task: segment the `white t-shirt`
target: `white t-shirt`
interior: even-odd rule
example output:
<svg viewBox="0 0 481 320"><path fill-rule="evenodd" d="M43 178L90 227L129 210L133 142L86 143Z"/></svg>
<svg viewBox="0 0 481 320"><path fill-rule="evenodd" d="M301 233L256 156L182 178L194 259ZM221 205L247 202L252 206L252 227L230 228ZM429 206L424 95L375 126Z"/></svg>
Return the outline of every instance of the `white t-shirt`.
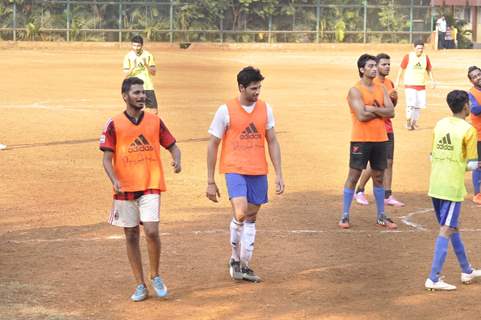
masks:
<svg viewBox="0 0 481 320"><path fill-rule="evenodd" d="M218 109L215 114L214 118L209 128L208 133L220 139L222 139L224 135L225 131L229 127L230 119L228 109L226 104L222 104ZM267 111L267 117L266 130L272 129L275 125L275 121L272 109L270 105L266 103ZM247 106L242 105L242 107L246 112L251 113L253 112L255 106L255 102L251 105Z"/></svg>
<svg viewBox="0 0 481 320"><path fill-rule="evenodd" d="M447 30L447 23L445 19L440 18L436 21L436 25L438 26L438 31L441 32L446 32Z"/></svg>

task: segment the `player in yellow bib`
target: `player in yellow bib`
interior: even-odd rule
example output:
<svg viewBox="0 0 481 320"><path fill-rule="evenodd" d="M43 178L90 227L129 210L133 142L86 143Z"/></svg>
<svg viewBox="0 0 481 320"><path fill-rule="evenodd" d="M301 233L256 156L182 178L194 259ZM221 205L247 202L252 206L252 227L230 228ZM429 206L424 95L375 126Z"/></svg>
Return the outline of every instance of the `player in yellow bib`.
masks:
<svg viewBox="0 0 481 320"><path fill-rule="evenodd" d="M137 35L132 38L132 50L124 56L123 67L126 78L135 77L143 80L146 99L145 107L151 110L154 114L158 114L158 105L154 89L154 86L152 78L156 73L156 67L154 58L152 54L143 48L143 37Z"/></svg>
<svg viewBox="0 0 481 320"><path fill-rule="evenodd" d="M397 76L395 87L399 89L399 84L401 77L404 73L404 82L406 102L406 108L407 126L408 130L413 130L417 128L417 123L420 116L420 110L426 107L426 80L425 75L427 71L430 78L432 88L434 88L435 84L432 73L432 67L428 56L424 54L424 44L421 40L414 43L414 51L404 56L404 57L401 63L401 68Z"/></svg>
<svg viewBox="0 0 481 320"><path fill-rule="evenodd" d="M475 129L464 119L470 114L468 93L460 90L454 90L447 95L447 102L454 116L441 119L435 126L432 150L432 164L429 188L429 195L432 199L436 217L440 226L440 231L436 240L431 272L425 283L426 290L456 290L455 286L444 282L440 277L441 271L447 255L448 246L450 241L453 247L461 268L461 281L466 284L481 276L481 270L473 269L469 263L458 228L461 205L467 192L465 187L464 180L466 170L474 170L480 167L477 158L477 134Z"/></svg>

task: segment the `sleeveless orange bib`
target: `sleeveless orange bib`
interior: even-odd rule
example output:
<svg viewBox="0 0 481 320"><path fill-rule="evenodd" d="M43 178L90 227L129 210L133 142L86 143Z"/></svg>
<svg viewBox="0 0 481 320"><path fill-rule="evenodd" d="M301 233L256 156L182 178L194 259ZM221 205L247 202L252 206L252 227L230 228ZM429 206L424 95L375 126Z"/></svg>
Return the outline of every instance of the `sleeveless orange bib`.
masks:
<svg viewBox="0 0 481 320"><path fill-rule="evenodd" d="M262 100L257 101L253 111L249 115L242 107L238 99L233 99L227 103L227 105L230 121L229 126L226 131L223 138L220 162L220 173L234 173L248 175L265 175L269 172L265 154L265 140L267 117L267 106Z"/></svg>
<svg viewBox="0 0 481 320"><path fill-rule="evenodd" d="M356 142L382 142L388 140L384 120L381 118L375 118L371 120L363 122L357 119L355 113L351 108L352 126L352 130L351 141ZM373 83L372 92L369 89L358 82L355 86L361 93L364 104L365 105L384 107L384 92L381 85Z"/></svg>
<svg viewBox="0 0 481 320"><path fill-rule="evenodd" d="M115 173L120 182L122 191L126 192L143 191L149 189L158 189L162 191L166 191L164 177L160 155L160 144L159 140L160 122L159 118L152 114L145 112L142 120L139 125L134 125L123 113L113 118L116 137L116 143L114 157L114 167Z"/></svg>

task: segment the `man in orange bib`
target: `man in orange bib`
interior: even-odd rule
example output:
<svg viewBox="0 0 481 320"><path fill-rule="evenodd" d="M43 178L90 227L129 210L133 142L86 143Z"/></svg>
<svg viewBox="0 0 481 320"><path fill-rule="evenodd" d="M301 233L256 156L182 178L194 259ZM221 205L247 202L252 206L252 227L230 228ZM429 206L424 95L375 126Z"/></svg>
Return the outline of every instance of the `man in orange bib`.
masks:
<svg viewBox="0 0 481 320"><path fill-rule="evenodd" d="M476 66L471 66L468 70L468 77L473 86L469 92L471 120L472 125L476 129L477 133L477 142L478 160L481 160L481 69ZM478 169L472 171L472 178L473 182L474 192L473 202L481 206L481 195L480 191L481 175L481 169Z"/></svg>
<svg viewBox="0 0 481 320"><path fill-rule="evenodd" d="M376 223L380 226L392 229L398 227L384 214L384 199L385 193L383 185L383 175L387 165L386 143L388 139L384 119L394 117L394 107L385 86L372 82L377 74L377 64L376 57L364 53L357 62L360 79L349 91L347 98L351 113L352 123L352 133L350 147L350 167L347 179L344 186L343 199L343 213L338 227L345 229L350 228L349 216L355 187L363 170L369 161L372 172L373 187L377 208L377 219Z"/></svg>
<svg viewBox="0 0 481 320"><path fill-rule="evenodd" d="M230 225L230 240L232 248L232 253L229 263L229 271L232 279L256 282L262 281L249 266L254 247L256 231L256 217L261 205L267 202L267 180L268 166L265 153L265 141L267 141L269 154L276 173L276 193L281 194L284 190L284 184L281 167L281 154L274 128L275 123L272 108L266 103L258 99L261 87L261 82L264 78L258 69L251 67L246 67L237 74L238 87L240 95L219 107L208 131L210 135L207 154L208 182L206 195L212 202L218 202L219 190L215 181L215 169L219 144L222 140L222 145L220 161L220 172L225 174L227 187L233 211L233 218Z"/></svg>
<svg viewBox="0 0 481 320"><path fill-rule="evenodd" d="M388 138L388 142L386 143L387 151L387 167L384 173L385 201L384 201L385 205L400 207L404 206L404 204L396 199L392 194L392 179L393 167L394 145L394 133L391 118L384 118ZM373 83L385 86L392 101L394 106L396 106L398 98L397 92L394 87L394 85L391 80L387 77L390 72L390 56L384 53L381 53L376 56L377 64L377 75L373 82ZM355 198L358 203L364 205L368 205L368 202L365 196L364 191L366 185L371 176L371 168L368 166L361 176L355 195Z"/></svg>
<svg viewBox="0 0 481 320"><path fill-rule="evenodd" d="M100 139L100 149L104 152L103 159L103 166L112 183L114 191L114 200L109 223L116 226L123 227L126 236L127 254L137 285L135 292L130 298L134 301L141 301L147 298L148 294L144 279L139 242L140 235L139 224L143 225L148 249L150 266L150 275L152 286L158 297L166 297L167 289L159 274L160 246L159 227L160 193L166 190L160 154L160 145L168 150L172 155L174 171L177 173L181 171L181 155L175 140L161 119L151 113L145 113L143 109L146 101L146 96L142 80L135 77L124 79L122 86L122 95L126 105L126 111L108 120Z"/></svg>

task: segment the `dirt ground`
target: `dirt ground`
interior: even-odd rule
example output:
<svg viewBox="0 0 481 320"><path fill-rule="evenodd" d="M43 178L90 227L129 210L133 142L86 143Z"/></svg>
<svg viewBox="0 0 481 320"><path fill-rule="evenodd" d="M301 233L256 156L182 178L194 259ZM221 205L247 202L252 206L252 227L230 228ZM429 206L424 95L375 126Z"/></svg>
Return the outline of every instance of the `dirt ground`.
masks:
<svg viewBox="0 0 481 320"><path fill-rule="evenodd" d="M392 56L392 79L396 74L403 54L411 50L409 46L370 45L266 46L219 46L195 45L186 50L164 45L146 45L157 59L158 71L155 81L161 116L175 137L182 152L183 172L176 176L168 166L168 154L164 153L168 190L162 197L161 227L163 250L161 258L161 272L171 293L165 301L151 298L141 303L129 302L135 284L127 260L122 230L106 224L111 202L111 187L102 169L98 138L107 119L123 110L120 88L122 78L121 63L129 45L0 43L1 72L0 99L1 119L0 142L9 145L0 155L0 319L121 319L370 319L479 319L481 283L465 286L460 283L460 272L451 247L444 271L447 281L458 286L458 291L449 293L429 293L422 287L429 271L437 228L427 193L432 129L437 120L450 113L444 101L448 90L470 88L466 74L468 66L479 63L479 51L427 51L431 58L438 87L428 91L428 108L422 112L419 131L409 132L404 127L404 94L402 90L394 124L396 141L393 190L396 196L407 204L406 208L386 210L400 226L397 232L386 232L375 225L375 206L361 207L353 203L351 231L338 230L337 223L341 212L342 188L347 173L350 118L345 98L348 89L358 78L355 62L359 54L386 52ZM259 284L231 282L228 273L230 208L222 175L216 176L222 194L221 203L213 204L205 198L207 129L218 106L237 94L235 75L245 65L259 66L265 76L262 97L273 106L283 159L286 193L279 197L270 189L270 203L262 208L257 225L258 233L252 267L266 280ZM466 200L462 214L463 237L472 265L481 267L481 219L478 207ZM144 265L147 272L145 243L142 239ZM466 182L471 192L471 179L467 173ZM370 183L367 195L373 201Z"/></svg>

